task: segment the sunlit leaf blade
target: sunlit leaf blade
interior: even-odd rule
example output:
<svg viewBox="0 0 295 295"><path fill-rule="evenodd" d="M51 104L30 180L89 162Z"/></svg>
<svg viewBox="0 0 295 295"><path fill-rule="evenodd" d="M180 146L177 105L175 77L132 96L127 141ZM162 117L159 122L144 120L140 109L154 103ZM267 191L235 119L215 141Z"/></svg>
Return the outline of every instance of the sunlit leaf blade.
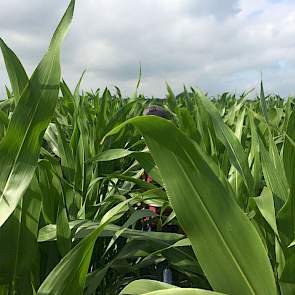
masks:
<svg viewBox="0 0 295 295"><path fill-rule="evenodd" d="M186 288L184 289L179 289L175 290L170 289L166 290L155 291L143 294L146 295L225 295L224 293L208 291L207 290L195 289L190 288Z"/></svg>
<svg viewBox="0 0 295 295"><path fill-rule="evenodd" d="M135 152L123 149L110 149L100 153L91 160L94 161L99 161L97 162L104 161L109 161L119 159L127 156Z"/></svg>
<svg viewBox="0 0 295 295"><path fill-rule="evenodd" d="M16 107L11 120L6 134L0 144L0 165L2 168L0 172L0 226L4 223L16 207L18 202L26 190L33 176L36 167L42 141L42 137L49 123L54 112L59 89L60 77L60 46L71 22L75 1L71 1L69 6L54 34L48 51L34 72L29 83L24 90Z"/></svg>
<svg viewBox="0 0 295 295"><path fill-rule="evenodd" d="M22 93L27 85L29 80L24 68L18 58L12 50L6 45L4 41L0 38L0 45L4 59L6 67L7 72L9 77L12 89L14 95L15 103L17 104L20 98Z"/></svg>
<svg viewBox="0 0 295 295"><path fill-rule="evenodd" d="M125 287L120 293L120 295L130 295L134 294L135 295L139 294L143 294L154 291L170 289L174 289L178 288L178 287L161 282L157 281L142 279L141 280L137 280L132 282Z"/></svg>
<svg viewBox="0 0 295 295"><path fill-rule="evenodd" d="M133 294L214 294L218 291L228 295L247 294L294 295L295 229L294 173L295 128L294 97L289 97L287 101L278 95L264 95L263 84L259 95L248 99L246 91L240 95L228 92L212 97L191 88L177 94L167 85L166 99L148 98L137 92L141 76L141 72L134 96L128 98L116 87L86 91L79 89L84 72L74 90L70 89L65 81L60 82L60 46L71 20L75 2L68 0L70 4L52 39L48 51L29 80L18 58L1 39L0 44L11 84L7 88L0 105L0 295L67 294L79 295L118 294L122 291ZM171 114L165 120L155 117L136 117L146 113L146 106L159 106ZM172 275L170 281L174 286L165 284L167 269Z"/></svg>
<svg viewBox="0 0 295 295"><path fill-rule="evenodd" d="M159 294L166 295L164 294L170 295L174 294L185 295L220 295L224 294L205 290L197 289L183 289L166 283L150 280L143 279L137 280L132 282L125 287L120 293L120 295L155 295Z"/></svg>
<svg viewBox="0 0 295 295"><path fill-rule="evenodd" d="M201 93L199 93L199 97L206 110L210 115L213 122L216 133L219 138L223 143L227 149L231 161L242 177L250 193L253 193L253 179L248 163L247 156L240 143L237 138L232 131L223 121L220 115L212 103L208 98Z"/></svg>
<svg viewBox="0 0 295 295"><path fill-rule="evenodd" d="M254 227L238 206L231 194L207 164L201 150L172 124L166 120L156 117L150 116L131 119L124 124L130 123L136 126L142 133L159 168L171 203L179 222L190 239L195 253L202 268L214 290L231 294L276 294L276 288L272 269L265 249ZM108 135L118 132L119 127Z"/></svg>
<svg viewBox="0 0 295 295"><path fill-rule="evenodd" d="M17 294L32 295L32 286L37 282L38 278L32 279L36 272L36 261L38 262L37 238L39 218L41 209L41 198L39 186L36 177L34 177L28 189L13 213L1 228L0 233L0 286L6 286L10 293L11 294Z"/></svg>
<svg viewBox="0 0 295 295"><path fill-rule="evenodd" d="M123 237L141 240L158 240L169 243L174 242L183 238L183 234L160 232L147 232L139 230L129 229L128 227L122 234ZM74 239L80 239L85 237L98 228L99 224L98 222L85 220L79 220L75 221L69 222L70 229L76 229ZM38 237L38 242L43 242L56 240L56 224L50 224L40 229ZM112 224L108 224L101 233L100 237L111 237L117 233L122 227Z"/></svg>

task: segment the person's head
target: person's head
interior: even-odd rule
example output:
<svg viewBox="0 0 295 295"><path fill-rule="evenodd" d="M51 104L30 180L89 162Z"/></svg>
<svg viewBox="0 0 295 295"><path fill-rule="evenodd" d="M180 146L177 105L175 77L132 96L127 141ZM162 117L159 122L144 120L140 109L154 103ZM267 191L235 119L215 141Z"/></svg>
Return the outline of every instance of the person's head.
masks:
<svg viewBox="0 0 295 295"><path fill-rule="evenodd" d="M170 115L169 112L162 107L157 105L153 105L144 109L143 114L144 115L153 115L161 117L166 119L170 119Z"/></svg>

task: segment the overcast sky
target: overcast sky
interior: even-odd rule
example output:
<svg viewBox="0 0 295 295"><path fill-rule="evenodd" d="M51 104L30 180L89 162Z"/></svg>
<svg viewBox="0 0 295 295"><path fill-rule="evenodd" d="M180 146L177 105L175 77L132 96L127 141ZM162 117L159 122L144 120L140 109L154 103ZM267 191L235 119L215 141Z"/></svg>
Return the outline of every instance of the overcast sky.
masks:
<svg viewBox="0 0 295 295"><path fill-rule="evenodd" d="M134 91L140 62L143 72L140 92L150 96L164 96L166 80L176 92L181 91L183 85L199 87L213 95L228 90L239 92L257 86L262 72L266 90L284 95L295 94L295 0L289 0L112 0L77 0L74 18L71 29L64 43L62 54L62 65L63 77L73 87L84 69L88 69L82 84L83 89L111 87L115 85L120 87L124 95L129 95ZM19 57L30 75L46 50L51 35L68 4L66 0L0 0L0 35ZM0 62L0 95L4 94L4 84L8 82L3 60L1 55Z"/></svg>

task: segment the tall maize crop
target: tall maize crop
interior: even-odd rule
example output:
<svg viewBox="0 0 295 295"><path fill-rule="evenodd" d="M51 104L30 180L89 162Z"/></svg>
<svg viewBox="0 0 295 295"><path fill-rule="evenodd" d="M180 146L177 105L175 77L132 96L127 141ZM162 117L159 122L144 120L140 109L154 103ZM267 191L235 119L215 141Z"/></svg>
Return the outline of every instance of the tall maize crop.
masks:
<svg viewBox="0 0 295 295"><path fill-rule="evenodd" d="M80 80L73 92L61 78L59 57L62 43L73 16L75 1L72 0L53 36L48 51L30 78L18 58L1 38L0 44L12 88L7 90L7 98L0 102L0 294L73 294L220 294L295 295L295 121L294 98L283 99L279 96L265 95L261 84L261 94L250 100L251 93L245 93L238 97L228 93L212 98L193 88L176 95L167 84L167 99L149 99L137 94L131 98L122 98L118 88L114 94L108 89L80 93ZM156 104L163 107L169 115L167 119L142 115L145 107ZM173 285L162 282L162 271L168 268L172 271ZM150 205L158 209L152 212Z"/></svg>

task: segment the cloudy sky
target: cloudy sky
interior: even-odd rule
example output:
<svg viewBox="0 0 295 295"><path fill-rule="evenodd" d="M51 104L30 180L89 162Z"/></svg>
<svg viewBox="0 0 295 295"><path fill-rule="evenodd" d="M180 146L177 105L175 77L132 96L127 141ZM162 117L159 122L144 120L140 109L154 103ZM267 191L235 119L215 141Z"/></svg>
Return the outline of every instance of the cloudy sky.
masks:
<svg viewBox="0 0 295 295"><path fill-rule="evenodd" d="M77 0L72 27L64 43L62 55L63 77L73 87L84 69L88 69L82 85L83 89L110 87L115 85L121 88L124 95L129 95L134 91L140 62L143 73L140 91L146 95L164 96L166 80L177 93L184 85L198 87L212 94L230 90L238 92L257 86L262 72L266 90L284 95L295 94L295 0L289 0L113 0ZM0 35L19 57L30 75L46 50L51 35L68 4L67 0L0 0ZM4 84L8 82L3 61L1 56L0 61L0 95L4 94Z"/></svg>

